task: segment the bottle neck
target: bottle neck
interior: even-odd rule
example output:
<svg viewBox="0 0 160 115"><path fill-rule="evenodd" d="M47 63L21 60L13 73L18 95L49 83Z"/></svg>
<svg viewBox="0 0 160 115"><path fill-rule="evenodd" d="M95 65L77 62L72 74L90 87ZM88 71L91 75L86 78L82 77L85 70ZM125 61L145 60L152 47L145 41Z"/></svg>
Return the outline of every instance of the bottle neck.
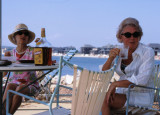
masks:
<svg viewBox="0 0 160 115"><path fill-rule="evenodd" d="M47 40L45 34L45 28L42 28L41 31L41 38L38 42L37 44L36 42L36 46L39 47L52 47L52 46Z"/></svg>
<svg viewBox="0 0 160 115"><path fill-rule="evenodd" d="M45 36L45 28L42 28L41 31L41 38L44 38Z"/></svg>

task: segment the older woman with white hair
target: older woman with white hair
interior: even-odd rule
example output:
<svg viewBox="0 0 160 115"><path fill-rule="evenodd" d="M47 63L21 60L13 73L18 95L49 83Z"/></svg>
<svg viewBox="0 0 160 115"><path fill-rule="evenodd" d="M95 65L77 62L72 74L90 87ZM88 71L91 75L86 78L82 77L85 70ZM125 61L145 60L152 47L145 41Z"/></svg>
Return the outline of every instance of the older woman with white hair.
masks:
<svg viewBox="0 0 160 115"><path fill-rule="evenodd" d="M119 42L124 44L124 45L129 47L128 55L128 59L123 59L120 57L118 61L116 69L116 73L120 76L119 80L112 83L111 84L106 94L106 95L102 108L102 115L110 115L110 110L113 109L118 109L122 108L126 105L127 95L127 89L130 84L133 84L147 86L153 86L154 84L153 80L154 78L154 53L153 49L141 43L140 42L141 38L143 34L142 29L137 19L128 17L130 18L128 18L124 19L119 26L116 36ZM153 92L148 90L144 90L143 88L139 89L141 93L131 92L130 96L130 100L129 102L130 104L134 104L151 105L152 102L153 104ZM116 56L119 55L120 49L116 48L115 48L110 51L109 56L109 57L106 62L103 66L102 70L104 71L108 69L112 66L112 63Z"/></svg>
<svg viewBox="0 0 160 115"><path fill-rule="evenodd" d="M16 60L34 60L34 55L33 48L32 48L27 45L33 41L35 37L35 33L29 30L27 26L24 24L18 24L15 28L15 29L8 37L11 42L16 45L16 49L15 47L13 50L6 52L5 51L5 56L12 56L16 58ZM3 101L5 102L6 97L7 95L7 91L9 90L13 90L17 91L21 89L25 86L32 82L33 81L37 78L35 72L33 71L27 72L29 71L24 71L26 72L13 72L13 73L9 78L7 86L4 94ZM15 112L21 104L22 100L22 97L17 95L10 95L10 99L9 106L10 104L9 111L12 114L16 113ZM33 84L21 91L21 93L26 94L30 94L34 95L37 91L39 89L39 85L38 82L36 82ZM3 108L3 114L5 114L5 110Z"/></svg>

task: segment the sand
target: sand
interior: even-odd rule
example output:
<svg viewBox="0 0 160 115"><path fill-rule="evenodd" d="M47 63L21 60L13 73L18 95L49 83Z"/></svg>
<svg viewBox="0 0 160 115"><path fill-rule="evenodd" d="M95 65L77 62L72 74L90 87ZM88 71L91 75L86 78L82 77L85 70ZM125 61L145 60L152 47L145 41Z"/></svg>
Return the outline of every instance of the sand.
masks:
<svg viewBox="0 0 160 115"><path fill-rule="evenodd" d="M34 103L22 103L21 108L20 106L19 111L18 109L14 115L32 115L40 113L45 111L49 111L46 109L50 108L47 106L42 104ZM60 103L60 106L65 107L63 108L71 109L71 103ZM56 105L57 104L53 103L52 108L56 107ZM30 109L32 110L29 110ZM40 110L37 110L38 109Z"/></svg>

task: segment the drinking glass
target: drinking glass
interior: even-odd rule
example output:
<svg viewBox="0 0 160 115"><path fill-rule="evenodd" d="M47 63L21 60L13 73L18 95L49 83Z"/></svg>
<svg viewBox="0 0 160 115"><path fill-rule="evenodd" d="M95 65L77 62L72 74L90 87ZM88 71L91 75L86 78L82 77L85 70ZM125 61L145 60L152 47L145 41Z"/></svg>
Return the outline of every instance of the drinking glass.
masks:
<svg viewBox="0 0 160 115"><path fill-rule="evenodd" d="M129 47L124 45L121 45L116 47L120 49L120 51L119 55L121 59L128 59L128 53Z"/></svg>
<svg viewBox="0 0 160 115"><path fill-rule="evenodd" d="M99 65L99 71L102 71L103 65Z"/></svg>

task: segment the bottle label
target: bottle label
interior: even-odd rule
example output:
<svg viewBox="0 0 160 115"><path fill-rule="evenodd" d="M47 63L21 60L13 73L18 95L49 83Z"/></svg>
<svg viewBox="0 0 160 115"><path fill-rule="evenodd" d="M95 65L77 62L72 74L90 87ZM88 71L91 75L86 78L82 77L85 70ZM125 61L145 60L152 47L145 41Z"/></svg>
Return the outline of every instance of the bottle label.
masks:
<svg viewBox="0 0 160 115"><path fill-rule="evenodd" d="M37 64L43 64L43 49L41 48L34 48L34 63Z"/></svg>

